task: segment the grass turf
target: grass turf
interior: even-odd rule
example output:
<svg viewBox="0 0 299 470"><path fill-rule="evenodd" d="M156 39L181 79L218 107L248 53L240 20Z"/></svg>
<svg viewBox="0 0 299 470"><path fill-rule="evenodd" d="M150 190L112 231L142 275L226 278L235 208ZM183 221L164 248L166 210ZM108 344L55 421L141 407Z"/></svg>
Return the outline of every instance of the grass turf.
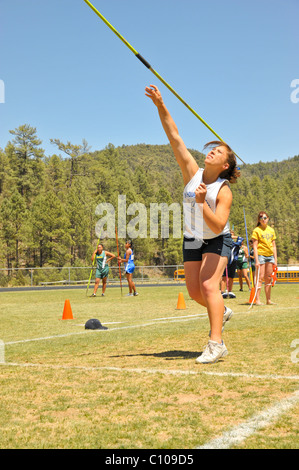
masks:
<svg viewBox="0 0 299 470"><path fill-rule="evenodd" d="M298 387L298 364L291 344L298 336L298 287L294 285L278 285L273 288L272 297L277 305L248 308L249 292L236 292L237 298L224 301L234 312L234 316L226 326L223 336L229 355L214 365L197 365L195 360L208 340L209 324L205 309L191 300L183 283L181 286L139 288L139 297L120 296L120 289L114 288L107 289L105 297L87 298L84 290L64 290L11 292L1 293L0 338L5 344L5 363L1 365L1 383L2 395L0 416L1 424L0 447L6 448L192 449L202 445L294 392ZM264 430L259 430L240 444L237 448L297 448L296 423L299 406L295 407ZM84 329L85 322L91 318L98 318L109 330L92 332ZM65 298L70 300L74 320L61 320ZM179 291L184 293L186 310L176 310Z"/></svg>

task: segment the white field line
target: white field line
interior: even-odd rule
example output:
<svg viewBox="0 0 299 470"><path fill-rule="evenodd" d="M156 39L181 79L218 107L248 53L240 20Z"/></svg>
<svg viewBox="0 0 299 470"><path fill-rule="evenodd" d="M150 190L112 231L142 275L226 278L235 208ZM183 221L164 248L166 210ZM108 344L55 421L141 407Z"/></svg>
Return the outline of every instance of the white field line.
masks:
<svg viewBox="0 0 299 470"><path fill-rule="evenodd" d="M5 345L10 345L22 343L26 343L30 342L47 340L51 339L67 337L75 335L87 334L92 333L105 333L113 331L117 331L125 329L139 328L143 327L150 326L161 323L170 323L184 321L195 320L202 316L207 317L206 313L202 314L190 315L183 317L171 317L177 319L173 320L169 320L169 318L162 319L162 318L158 319L154 319L150 322L141 324L111 328L107 330L85 330L81 332L75 332L58 335L48 336L36 338L6 342ZM70 321L69 319L65 321Z"/></svg>
<svg viewBox="0 0 299 470"><path fill-rule="evenodd" d="M256 415L247 421L226 432L220 437L209 442L197 449L226 449L239 444L259 430L267 426L272 423L289 410L296 405L299 400L299 390L295 393ZM135 373L142 373L172 375L205 375L223 377L238 377L268 380L299 380L299 376L265 375L228 372L218 372L198 370L199 371L185 370L173 370L134 368L100 367L47 365L46 364L14 363L8 363L2 362L0 365L9 367L13 366L18 367L32 367L62 369L73 369L89 371L111 371ZM207 317L206 313L203 314L189 315L178 317L172 317L158 318L149 323L124 327L109 329L104 331L113 331L130 328L136 328L158 324L155 322L172 322L193 320L199 317ZM6 345L36 341L65 337L87 333L85 332L79 332L18 341L7 342ZM287 307L280 310L288 310L298 307ZM249 313L248 311L234 313L239 314ZM96 330L92 332L98 332L103 330Z"/></svg>
<svg viewBox="0 0 299 470"><path fill-rule="evenodd" d="M206 371L198 369L199 370L188 370L166 369L138 368L127 368L108 366L87 366L65 365L33 363L25 363L1 362L0 366L32 368L45 368L54 369L71 370L94 371L113 371L125 373L134 373L172 375L177 376L182 375L186 376L191 375L205 375L219 377L228 377L243 378L267 380L286 380L299 381L299 376L297 375L288 376L272 374L252 374L242 373L226 372Z"/></svg>
<svg viewBox="0 0 299 470"><path fill-rule="evenodd" d="M198 449L228 449L234 445L238 445L261 429L266 427L278 420L280 416L289 411L299 402L299 389L291 395L279 401L272 406L253 416L253 417L228 431L218 438L214 439L202 446L198 447Z"/></svg>
<svg viewBox="0 0 299 470"><path fill-rule="evenodd" d="M276 421L283 414L291 410L299 401L299 390L298 390L290 396L278 402L272 406L255 415L250 419L226 432L220 437L210 441L196 449L228 449L234 445L238 445L261 429L266 427ZM90 371L111 371L135 373L145 373L154 374L156 373L168 375L206 375L228 377L237 377L271 379L284 379L299 380L299 376L258 375L252 374L246 374L227 372L198 371L178 370L169 370L137 368L99 367L72 366L36 364L24 363L25 364L12 363L0 364L4 366L47 368L58 369L68 369Z"/></svg>
<svg viewBox="0 0 299 470"><path fill-rule="evenodd" d="M154 325L160 323L170 323L184 321L195 320L200 318L200 317L204 319L207 318L207 313L200 313L198 314L186 315L178 317L166 317L158 318L154 319L148 323L126 326L114 328L110 328L106 330L85 330L81 332L75 332L49 336L21 340L6 342L5 345L11 345L31 342L49 340L58 338L62 338L69 337L75 335L87 334L92 333L107 333L113 331L117 331L125 329L131 329L145 327ZM248 311L241 312L234 312L234 316L242 314L248 314ZM279 310L287 310L296 308L298 307L287 307ZM70 320L64 320L67 321L72 321Z"/></svg>
<svg viewBox="0 0 299 470"><path fill-rule="evenodd" d="M178 320L179 319L184 319L190 317L198 317L202 316L206 317L207 315L207 313L203 313L201 314L193 314L181 316L172 317L168 317L156 318L151 321L155 321L168 320L174 319ZM105 322L105 325L114 324L120 324L129 323L129 320L124 320L126 321L112 322ZM77 324L74 326L85 326L85 324Z"/></svg>

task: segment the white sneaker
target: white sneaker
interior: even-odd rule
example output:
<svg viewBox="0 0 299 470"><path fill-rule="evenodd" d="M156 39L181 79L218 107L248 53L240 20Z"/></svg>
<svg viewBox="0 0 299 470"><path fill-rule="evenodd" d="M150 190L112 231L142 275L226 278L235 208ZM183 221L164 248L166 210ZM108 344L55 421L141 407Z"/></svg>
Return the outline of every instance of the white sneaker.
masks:
<svg viewBox="0 0 299 470"><path fill-rule="evenodd" d="M223 320L222 333L223 333L226 322L229 321L233 314L233 312L230 308L226 307L225 308L224 314L223 316ZM211 329L209 332L209 336L211 336Z"/></svg>
<svg viewBox="0 0 299 470"><path fill-rule="evenodd" d="M136 292L134 292L133 296L137 296L140 295Z"/></svg>
<svg viewBox="0 0 299 470"><path fill-rule="evenodd" d="M197 358L195 362L204 364L207 363L213 363L217 362L220 358L225 356L228 354L228 350L223 342L219 344L219 343L215 341L209 340L208 344L205 348L201 355Z"/></svg>
<svg viewBox="0 0 299 470"><path fill-rule="evenodd" d="M129 293L125 296L133 296L133 293Z"/></svg>
<svg viewBox="0 0 299 470"><path fill-rule="evenodd" d="M222 332L223 332L225 324L226 324L226 322L230 320L233 315L233 311L228 307L225 307L225 309L223 319L223 325Z"/></svg>

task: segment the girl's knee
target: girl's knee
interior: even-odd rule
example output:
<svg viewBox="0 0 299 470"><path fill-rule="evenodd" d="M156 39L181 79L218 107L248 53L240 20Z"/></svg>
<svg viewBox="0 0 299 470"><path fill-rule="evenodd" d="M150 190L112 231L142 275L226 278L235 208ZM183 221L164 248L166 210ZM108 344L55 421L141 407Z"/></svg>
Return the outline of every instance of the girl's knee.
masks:
<svg viewBox="0 0 299 470"><path fill-rule="evenodd" d="M204 297L207 298L213 296L218 293L219 289L219 288L218 284L215 284L209 280L205 280L207 281L203 281L201 285L201 290Z"/></svg>
<svg viewBox="0 0 299 470"><path fill-rule="evenodd" d="M271 276L267 277L265 279L265 288L266 286L271 284Z"/></svg>

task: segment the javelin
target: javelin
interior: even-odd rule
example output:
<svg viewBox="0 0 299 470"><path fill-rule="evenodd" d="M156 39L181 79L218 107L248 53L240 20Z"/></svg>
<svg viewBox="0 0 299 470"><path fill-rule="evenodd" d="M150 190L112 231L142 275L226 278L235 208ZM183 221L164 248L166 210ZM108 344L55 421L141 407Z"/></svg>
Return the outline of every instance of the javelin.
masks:
<svg viewBox="0 0 299 470"><path fill-rule="evenodd" d="M252 269L252 263L250 257L250 250L248 237L247 226L246 220L245 209L243 205L244 221L245 225L246 237L247 245L248 255L250 270L250 276L252 284L253 285L254 285Z"/></svg>
<svg viewBox="0 0 299 470"><path fill-rule="evenodd" d="M248 254L249 263L250 269L250 278L252 285L251 293L254 288L254 296L250 306L248 310L250 310L256 298L257 292L259 288L258 286L259 280L260 271L260 267L258 267L258 269L257 278L255 275L255 282L256 280L255 284L254 281L252 269L252 263L250 257L250 250L248 238L247 225L246 220L245 209L243 205L244 219L245 227L247 244Z"/></svg>
<svg viewBox="0 0 299 470"><path fill-rule="evenodd" d="M199 116L197 112L190 107L181 97L163 78L160 74L154 70L151 66L138 52L108 21L88 0L84 0L89 6L103 21L118 37L134 54L162 83L191 111L219 140L223 142L225 141L204 121L204 119ZM245 164L245 162L234 152L237 158Z"/></svg>

